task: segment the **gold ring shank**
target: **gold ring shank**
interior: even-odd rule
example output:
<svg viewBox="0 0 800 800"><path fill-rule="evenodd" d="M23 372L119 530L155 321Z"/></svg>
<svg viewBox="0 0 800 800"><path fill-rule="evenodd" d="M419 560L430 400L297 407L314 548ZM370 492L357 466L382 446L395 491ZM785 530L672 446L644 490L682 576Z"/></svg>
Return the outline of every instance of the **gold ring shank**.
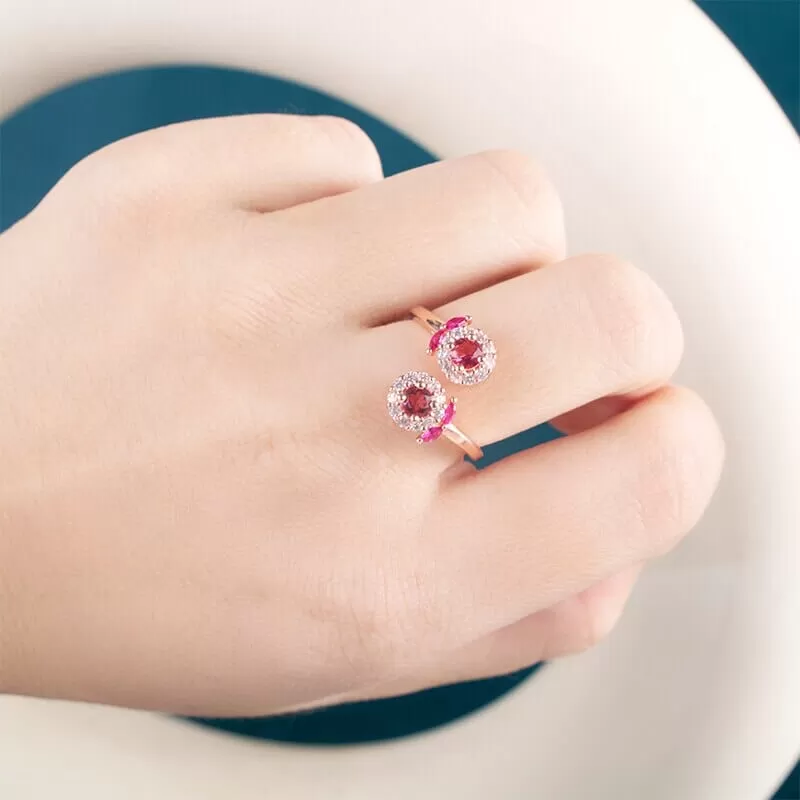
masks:
<svg viewBox="0 0 800 800"><path fill-rule="evenodd" d="M428 309L422 306L417 306L411 309L410 313L413 319L419 323L425 330L432 334L437 332L445 325L445 321Z"/></svg>
<svg viewBox="0 0 800 800"><path fill-rule="evenodd" d="M475 443L475 442L456 426L450 423L443 426L442 432L445 437L464 451L472 460L480 460L483 456L483 452L480 446Z"/></svg>

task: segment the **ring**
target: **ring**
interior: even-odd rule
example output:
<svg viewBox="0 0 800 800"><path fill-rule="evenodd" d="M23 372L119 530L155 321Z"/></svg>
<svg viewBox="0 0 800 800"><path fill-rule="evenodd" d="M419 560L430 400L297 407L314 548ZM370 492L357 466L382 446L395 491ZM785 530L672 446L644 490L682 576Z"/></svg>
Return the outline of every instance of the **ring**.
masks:
<svg viewBox="0 0 800 800"><path fill-rule="evenodd" d="M472 385L485 381L495 368L497 358L495 345L492 339L481 330L471 326L471 316L459 316L443 320L425 307L417 306L411 310L411 316L432 335L428 348L429 354L436 355L439 365L447 378L453 383L465 385Z"/></svg>
<svg viewBox="0 0 800 800"><path fill-rule="evenodd" d="M417 442L421 444L429 443L443 436L458 446L473 460L479 460L483 455L483 450L469 437L452 423L456 412L456 398L449 399L441 383L428 373L417 371L410 371L397 378L392 384L387 395L387 408L392 419L400 428L418 433Z"/></svg>

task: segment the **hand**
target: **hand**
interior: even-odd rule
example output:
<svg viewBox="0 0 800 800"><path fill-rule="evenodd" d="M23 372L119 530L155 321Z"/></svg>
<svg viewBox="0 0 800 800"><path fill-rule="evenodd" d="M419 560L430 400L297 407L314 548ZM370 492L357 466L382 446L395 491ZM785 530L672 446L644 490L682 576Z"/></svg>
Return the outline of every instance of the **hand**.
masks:
<svg viewBox="0 0 800 800"><path fill-rule="evenodd" d="M160 129L112 145L76 165L33 212L0 238L0 690L206 715L264 714L512 671L535 661L581 650L606 635L620 613L639 565L671 548L698 520L717 482L723 448L713 417L694 393L666 385L682 354L680 325L666 297L640 270L611 256L565 257L559 199L535 164L515 152L486 153L426 167L382 181L378 155L364 134L342 119L257 116L196 122ZM459 424L483 445L552 418L570 435L477 472L444 440L421 447L388 419L384 400L391 380L411 368L439 372L425 352L427 337L405 314L420 302L446 316L467 312L498 343L498 368L486 383L459 391Z"/></svg>

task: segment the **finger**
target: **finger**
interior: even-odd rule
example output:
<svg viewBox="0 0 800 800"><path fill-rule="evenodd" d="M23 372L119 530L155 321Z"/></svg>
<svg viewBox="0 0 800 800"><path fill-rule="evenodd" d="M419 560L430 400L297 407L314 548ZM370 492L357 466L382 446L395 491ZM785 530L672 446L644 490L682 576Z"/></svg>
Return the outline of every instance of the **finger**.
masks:
<svg viewBox="0 0 800 800"><path fill-rule="evenodd" d="M669 387L659 391L618 416L589 431L552 442L510 458L449 485L434 506L426 538L414 542L422 572L434 593L437 586L447 587L447 595L427 604L447 615L440 628L472 640L577 593L608 576L669 549L696 523L706 506L718 479L723 455L723 443L713 417L699 398L688 390Z"/></svg>
<svg viewBox="0 0 800 800"><path fill-rule="evenodd" d="M639 573L639 566L634 566L548 608L533 614L465 646L423 671L380 686L380 695L374 692L370 696L391 696L412 692L420 689L512 673L543 661L581 652L599 643L609 634L619 619Z"/></svg>
<svg viewBox="0 0 800 800"><path fill-rule="evenodd" d="M189 204L225 204L250 210L271 211L349 191L381 179L382 173L379 156L368 136L352 122L335 117L259 114L196 120L158 128L115 142L82 162L77 168L107 192L116 193L122 185L127 192L152 196L178 193Z"/></svg>
<svg viewBox="0 0 800 800"><path fill-rule="evenodd" d="M513 672L541 661L578 653L593 647L607 637L618 621L637 579L640 569L639 565L633 565L548 608L528 616L463 648L442 668L437 680L443 682L469 680Z"/></svg>
<svg viewBox="0 0 800 800"><path fill-rule="evenodd" d="M474 323L494 339L497 349L497 368L485 382L471 387L448 387L460 399L456 424L483 445L546 421L608 395L625 395L663 384L673 373L682 355L683 341L680 323L668 299L647 275L629 264L610 256L587 255L570 259L492 286L438 310L442 318L465 313L472 315ZM367 332L373 348L372 364L391 363L396 370L419 369L438 374L437 360L424 354L429 337L414 321L406 321ZM371 369L361 380L374 383L373 395L378 392L378 379L387 380L384 375ZM454 458L453 451L446 455L438 447L437 458ZM362 394L371 395L366 385Z"/></svg>
<svg viewBox="0 0 800 800"><path fill-rule="evenodd" d="M433 687L509 674L543 661L581 652L605 639L619 620L640 570L638 564L608 578L572 597L567 598L553 606L528 616L441 657L433 663L418 667L411 673L391 680L326 699L324 705L397 696Z"/></svg>
<svg viewBox="0 0 800 800"><path fill-rule="evenodd" d="M609 395L590 402L580 407L549 420L550 424L564 434L572 434L587 430L600 424L630 408L635 402L638 396L643 396L657 387L648 387L641 390L635 391L620 395Z"/></svg>
<svg viewBox="0 0 800 800"><path fill-rule="evenodd" d="M302 234L303 252L312 254L315 267L313 292L346 299L347 314L361 325L377 324L403 316L411 306L421 302L439 303L564 256L564 234L561 207L555 190L535 163L519 153L500 151L429 165L394 176L356 192L294 209L280 216L285 236L294 241Z"/></svg>

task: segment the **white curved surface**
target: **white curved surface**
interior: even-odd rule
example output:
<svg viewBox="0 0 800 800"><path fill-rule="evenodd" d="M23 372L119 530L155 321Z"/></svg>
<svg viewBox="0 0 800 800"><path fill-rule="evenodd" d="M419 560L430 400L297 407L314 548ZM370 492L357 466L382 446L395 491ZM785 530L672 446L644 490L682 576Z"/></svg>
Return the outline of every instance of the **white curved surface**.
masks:
<svg viewBox="0 0 800 800"><path fill-rule="evenodd" d="M649 270L671 295L685 322L688 347L682 379L700 390L719 414L729 443L730 459L717 500L697 533L675 554L646 574L618 631L597 651L547 667L537 678L492 708L444 730L388 745L322 751L242 741L155 715L12 698L0 700L0 794L5 798L77 798L283 798L346 798L350 800L529 798L615 800L750 800L767 797L800 750L800 589L798 551L800 429L797 424L798 267L800 263L800 146L787 121L738 53L694 7L682 0L500 0L405 0L394 4L357 0L226 0L142 0L126 4L95 0L6 0L0 8L0 114L68 80L112 68L160 62L204 62L258 69L307 82L361 105L447 157L492 146L515 146L541 157L563 192L573 248L620 252Z"/></svg>

